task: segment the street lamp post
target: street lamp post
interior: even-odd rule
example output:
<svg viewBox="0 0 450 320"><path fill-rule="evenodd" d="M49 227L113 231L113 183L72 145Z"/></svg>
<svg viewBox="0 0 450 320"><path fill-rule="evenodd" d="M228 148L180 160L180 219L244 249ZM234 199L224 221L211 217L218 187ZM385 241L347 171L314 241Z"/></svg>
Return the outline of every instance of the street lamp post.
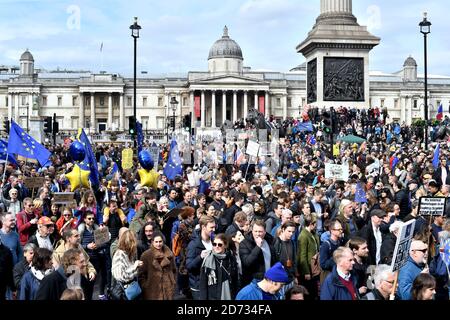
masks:
<svg viewBox="0 0 450 320"><path fill-rule="evenodd" d="M431 32L430 28L432 23L427 20L427 14L425 11L423 15L423 19L419 24L420 28L420 32L424 35L424 101L425 123L425 150L429 149L428 148L428 105L427 82L427 35Z"/></svg>
<svg viewBox="0 0 450 320"><path fill-rule="evenodd" d="M137 38L139 38L139 31L142 27L138 25L137 21L138 17L134 17L134 22L135 23L130 26L131 31L131 35L134 39L134 80L133 101L133 114L134 130L133 135L134 147L136 148L137 144L136 125L137 114L136 107L136 75L137 63L136 65L137 59Z"/></svg>
<svg viewBox="0 0 450 320"><path fill-rule="evenodd" d="M176 116L175 118L175 113L177 109L178 102L175 97L172 97L170 102L173 113L173 134L175 131L175 122Z"/></svg>
<svg viewBox="0 0 450 320"><path fill-rule="evenodd" d="M27 128L27 133L29 133L29 103L26 104L27 116L27 125L26 130Z"/></svg>

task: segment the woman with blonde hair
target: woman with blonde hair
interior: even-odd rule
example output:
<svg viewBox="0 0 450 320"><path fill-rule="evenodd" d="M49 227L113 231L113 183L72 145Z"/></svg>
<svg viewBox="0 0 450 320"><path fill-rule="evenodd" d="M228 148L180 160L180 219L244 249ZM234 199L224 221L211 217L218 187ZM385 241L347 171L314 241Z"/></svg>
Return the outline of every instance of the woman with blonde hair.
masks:
<svg viewBox="0 0 450 320"><path fill-rule="evenodd" d="M112 266L111 270L112 276L112 282L111 287L123 286L125 287L137 279L138 272L138 268L142 267L143 262L137 259L137 241L133 232L127 229L119 238L117 249L114 254L112 261ZM120 297L116 296L112 299L123 299Z"/></svg>
<svg viewBox="0 0 450 320"><path fill-rule="evenodd" d="M98 211L96 198L92 190L86 190L83 195L79 206L77 211L82 211L74 213L78 216L81 213L80 218L82 218L87 210L93 212L96 219L97 224L101 224L101 222L103 222L98 220L102 219L102 214L98 215L97 212Z"/></svg>

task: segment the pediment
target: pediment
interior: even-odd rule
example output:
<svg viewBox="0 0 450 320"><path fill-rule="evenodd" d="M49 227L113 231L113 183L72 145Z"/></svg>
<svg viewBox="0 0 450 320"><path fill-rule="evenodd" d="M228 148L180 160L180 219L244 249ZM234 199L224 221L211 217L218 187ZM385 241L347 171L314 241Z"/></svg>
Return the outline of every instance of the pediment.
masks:
<svg viewBox="0 0 450 320"><path fill-rule="evenodd" d="M198 79L194 81L191 82L191 84L244 84L266 84L266 82L262 80L258 79L254 79L245 77L235 76L231 76L227 75L229 76L223 76L213 77L202 79Z"/></svg>

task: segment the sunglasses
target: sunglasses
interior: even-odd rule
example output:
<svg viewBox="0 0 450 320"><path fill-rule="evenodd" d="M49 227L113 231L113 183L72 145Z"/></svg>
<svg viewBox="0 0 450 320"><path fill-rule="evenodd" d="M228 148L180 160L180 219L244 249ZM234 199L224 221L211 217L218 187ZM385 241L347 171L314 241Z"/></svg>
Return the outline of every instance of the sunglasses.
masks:
<svg viewBox="0 0 450 320"><path fill-rule="evenodd" d="M214 241L213 246L216 247L223 247L223 243L215 243Z"/></svg>
<svg viewBox="0 0 450 320"><path fill-rule="evenodd" d="M94 220L94 218L86 218L86 220Z"/></svg>
<svg viewBox="0 0 450 320"><path fill-rule="evenodd" d="M412 251L419 251L423 253L425 253L429 250L427 249L415 249Z"/></svg>
<svg viewBox="0 0 450 320"><path fill-rule="evenodd" d="M54 225L52 224L48 224L50 225L44 225L48 228L54 227Z"/></svg>

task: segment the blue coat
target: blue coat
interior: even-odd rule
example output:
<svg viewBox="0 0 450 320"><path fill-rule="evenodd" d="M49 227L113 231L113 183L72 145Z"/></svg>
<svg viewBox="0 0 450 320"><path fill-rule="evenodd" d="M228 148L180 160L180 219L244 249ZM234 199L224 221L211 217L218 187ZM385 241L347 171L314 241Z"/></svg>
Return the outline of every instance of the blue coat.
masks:
<svg viewBox="0 0 450 320"><path fill-rule="evenodd" d="M327 277L323 283L321 289L320 296L320 300L353 300L349 291L340 280L337 271L336 266L334 266L331 273ZM353 284L354 289L359 299L358 291L355 286L356 282L356 277L352 272L350 278Z"/></svg>
<svg viewBox="0 0 450 320"><path fill-rule="evenodd" d="M240 290L237 295L235 300L263 300L263 292L262 290L257 284L259 280L254 279L252 282ZM280 300L280 295L277 294L273 296L273 300Z"/></svg>
<svg viewBox="0 0 450 320"><path fill-rule="evenodd" d="M420 274L424 267L425 266L420 266L410 257L408 257L408 260L404 266L400 270L398 278L398 288L397 292L400 300L411 300L411 291L412 285L416 277Z"/></svg>
<svg viewBox="0 0 450 320"><path fill-rule="evenodd" d="M30 270L26 272L22 278L20 287L19 300L35 300L36 294L39 288L40 284L40 280L37 279Z"/></svg>

